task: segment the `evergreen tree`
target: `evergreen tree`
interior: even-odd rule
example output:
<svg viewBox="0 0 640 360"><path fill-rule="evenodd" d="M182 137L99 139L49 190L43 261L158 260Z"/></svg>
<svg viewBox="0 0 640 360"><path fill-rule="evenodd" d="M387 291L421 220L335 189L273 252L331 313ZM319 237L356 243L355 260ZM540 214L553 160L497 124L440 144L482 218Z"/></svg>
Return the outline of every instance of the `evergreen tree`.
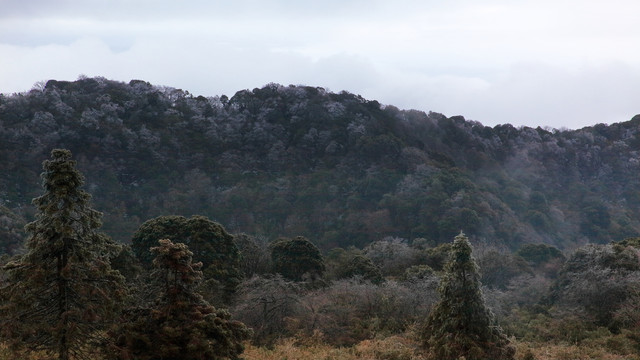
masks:
<svg viewBox="0 0 640 360"><path fill-rule="evenodd" d="M440 360L454 360L463 357L468 360L493 360L512 359L515 351L496 322L492 313L485 305L481 287L479 271L472 254L472 247L465 235L461 233L454 240L449 259L444 269L445 273L438 289L441 299L439 303L435 305L428 318L422 334L423 344L429 351L430 358Z"/></svg>
<svg viewBox="0 0 640 360"><path fill-rule="evenodd" d="M292 239L282 238L277 240L271 244L271 254L272 264L274 272L280 274L289 280L300 281L308 277L312 280L319 278L325 270L325 263L319 250L316 246L303 236L298 236Z"/></svg>
<svg viewBox="0 0 640 360"><path fill-rule="evenodd" d="M95 358L95 354L90 352L92 340L97 340L99 332L114 316L117 306L125 292L122 276L110 267L109 259L117 249L108 237L97 232L101 225L101 213L89 207L90 195L81 189L83 177L76 169L69 150L55 149L52 153L52 159L44 162L42 176L45 193L32 201L38 210L36 220L25 227L29 235L26 244L26 253L5 266L8 278L2 289L3 302L0 310L2 325L1 334L17 353L22 350L42 350L60 360Z"/></svg>
<svg viewBox="0 0 640 360"><path fill-rule="evenodd" d="M163 359L183 360L210 359L235 359L244 350L242 342L250 337L250 330L240 322L230 320L230 314L225 310L219 310L208 304L196 290L202 278L201 263L193 263L191 252L185 244L179 243L174 244L169 239L159 240L160 246L150 249L157 255L154 261L155 269L151 277L156 280L159 292L154 305L150 308L138 308L125 312L122 323L109 333L113 339L113 357L117 359L135 359L140 360Z"/></svg>
<svg viewBox="0 0 640 360"><path fill-rule="evenodd" d="M357 254L351 257L340 275L341 278L351 278L357 276L361 276L363 280L368 280L375 284L379 284L385 281L379 268L367 257L361 254Z"/></svg>
<svg viewBox="0 0 640 360"><path fill-rule="evenodd" d="M157 240L166 238L181 242L187 245L193 254L194 261L203 263L204 279L216 281L222 289L222 303L228 303L242 279L242 274L240 266L240 253L232 235L228 233L222 225L202 216L193 216L188 219L182 216L172 215L168 216L161 216L147 221L141 225L132 238L132 250L144 266L151 268L154 255L149 249L157 244Z"/></svg>

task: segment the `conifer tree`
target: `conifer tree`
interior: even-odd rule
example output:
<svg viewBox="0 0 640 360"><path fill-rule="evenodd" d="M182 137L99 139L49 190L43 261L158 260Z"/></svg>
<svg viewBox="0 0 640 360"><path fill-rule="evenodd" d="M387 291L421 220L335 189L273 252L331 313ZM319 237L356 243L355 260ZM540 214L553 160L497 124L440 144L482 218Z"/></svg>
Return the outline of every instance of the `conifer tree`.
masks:
<svg viewBox="0 0 640 360"><path fill-rule="evenodd" d="M182 216L170 215L151 219L142 224L132 238L132 249L144 267L151 268L154 256L150 249L156 245L158 240L167 238L186 244L193 254L194 261L202 262L205 279L219 282L222 292L221 297L224 304L228 303L242 279L242 275L240 267L240 254L233 235L229 234L222 225L202 216L193 216L188 219Z"/></svg>
<svg viewBox="0 0 640 360"><path fill-rule="evenodd" d="M497 323L492 313L485 305L481 287L479 271L472 254L472 247L466 236L462 232L454 239L449 259L444 268L445 272L438 290L441 298L440 302L435 305L428 318L422 333L423 346L429 351L430 359L445 360L454 360L463 357L468 360L494 360L513 359L515 351Z"/></svg>
<svg viewBox="0 0 640 360"><path fill-rule="evenodd" d="M203 359L236 359L244 350L242 342L250 337L250 330L241 322L230 320L230 314L225 310L217 309L206 302L196 289L202 278L201 263L192 263L192 253L184 243L172 243L169 239L159 240L160 246L150 249L156 256L153 262L155 268L151 277L156 280L157 297L152 307L134 309L126 311L121 325L109 332L113 339L113 358L120 359L151 360L156 359L190 360Z"/></svg>
<svg viewBox="0 0 640 360"><path fill-rule="evenodd" d="M52 153L52 159L44 162L42 175L44 194L32 201L38 210L35 221L27 224L26 230L29 235L25 244L26 253L6 265L7 280L1 289L3 300L0 310L1 334L17 353L22 350L41 350L60 360L96 358L89 345L115 315L118 304L124 295L124 281L121 275L110 267L109 259L117 248L107 236L99 233L101 213L89 207L90 195L81 189L84 180L71 158L71 151L56 148Z"/></svg>

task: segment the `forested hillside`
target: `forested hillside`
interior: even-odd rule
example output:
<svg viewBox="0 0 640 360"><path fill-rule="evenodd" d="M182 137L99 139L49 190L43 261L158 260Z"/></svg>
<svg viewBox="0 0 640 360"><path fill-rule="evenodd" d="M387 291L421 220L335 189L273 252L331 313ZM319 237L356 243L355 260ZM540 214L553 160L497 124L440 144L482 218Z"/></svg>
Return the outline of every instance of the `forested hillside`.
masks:
<svg viewBox="0 0 640 360"><path fill-rule="evenodd" d="M40 193L40 165L54 147L70 149L87 178L85 187L93 196L94 207L104 212L104 230L116 239L127 242L143 221L162 215L204 215L224 225L232 233L243 232L272 239L282 236L306 236L324 251L337 246L363 246L389 236L412 240L422 238L433 245L449 241L462 230L474 241L515 250L522 244L542 242L570 250L586 243L607 243L640 234L640 115L624 123L569 130L517 128L507 124L491 128L459 116L447 117L439 113L400 109L345 92L333 93L321 88L270 84L260 89L238 91L234 96L197 97L185 91L134 80L128 84L99 78L86 78L73 82L51 81L26 93L0 96L0 251L13 253L22 241L21 227L35 215L30 201Z"/></svg>

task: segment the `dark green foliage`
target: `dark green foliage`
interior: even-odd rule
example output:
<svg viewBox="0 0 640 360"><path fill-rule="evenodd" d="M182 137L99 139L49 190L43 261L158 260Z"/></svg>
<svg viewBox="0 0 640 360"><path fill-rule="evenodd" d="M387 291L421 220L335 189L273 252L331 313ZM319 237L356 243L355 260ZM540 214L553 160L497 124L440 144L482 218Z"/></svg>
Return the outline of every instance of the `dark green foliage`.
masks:
<svg viewBox="0 0 640 360"><path fill-rule="evenodd" d="M188 236L186 223L187 219L182 216L170 215L172 216L162 216L148 220L142 224L133 236L131 242L131 246L136 256L143 265L148 268L152 267L154 256L150 249L157 245L158 240L163 239L172 239L176 241L181 241Z"/></svg>
<svg viewBox="0 0 640 360"><path fill-rule="evenodd" d="M406 269L404 276L404 280L409 281L415 281L428 279L432 278L437 275L434 270L430 266L426 265L415 265Z"/></svg>
<svg viewBox="0 0 640 360"><path fill-rule="evenodd" d="M249 278L255 275L262 275L268 273L270 269L270 257L267 242L257 237L242 233L235 236L235 242L238 247L240 254L240 266L245 278Z"/></svg>
<svg viewBox="0 0 640 360"><path fill-rule="evenodd" d="M423 346L429 351L429 359L446 360L454 360L463 357L469 360L488 360L513 359L515 351L497 324L491 311L486 307L481 289L480 277L476 263L472 255L472 247L465 235L460 233L455 239L452 246L450 258L445 267L443 276L438 289L441 299L434 307L430 314L422 331Z"/></svg>
<svg viewBox="0 0 640 360"><path fill-rule="evenodd" d="M17 257L5 266L7 279L1 290L3 301L1 310L2 336L15 349L42 350L60 360L89 358L93 354L88 346L114 317L119 303L125 295L122 276L111 268L109 261L120 250L109 238L99 233L101 213L89 207L90 195L81 189L83 177L75 168L76 164L68 150L56 149L51 152L52 158L44 162L42 175L44 194L32 201L38 210L35 221L28 224L26 230L29 236L26 242L26 254Z"/></svg>
<svg viewBox="0 0 640 360"><path fill-rule="evenodd" d="M362 276L364 273L353 274L352 260L356 257L365 257L362 250L352 246L345 249L340 247L332 249L325 254L324 259L326 266L326 271L325 276L327 280L337 280L354 276ZM371 265L375 267L375 263ZM371 262L370 258L368 262Z"/></svg>
<svg viewBox="0 0 640 360"><path fill-rule="evenodd" d="M422 251L421 258L421 262L437 271L442 271L446 263L450 256L451 248L451 243L444 243L432 248L428 248Z"/></svg>
<svg viewBox="0 0 640 360"><path fill-rule="evenodd" d="M0 205L0 254L13 254L17 252L22 245L24 234L23 228L25 224L25 220L4 206Z"/></svg>
<svg viewBox="0 0 640 360"><path fill-rule="evenodd" d="M181 243L174 244L169 239L159 240L160 246L151 249L156 255L152 277L156 282L158 289L157 297L152 307L131 309L124 313L120 324L109 332L113 340L111 357L115 359L132 359L141 360L164 359L184 360L209 359L237 359L244 349L242 342L250 337L250 330L242 323L231 320L230 315L226 310L219 310L208 304L195 290L202 278L201 263L193 263L192 254L186 245Z"/></svg>
<svg viewBox="0 0 640 360"><path fill-rule="evenodd" d="M614 246L623 248L626 247L631 247L635 248L640 249L640 237L634 237L630 238L627 238L623 240L619 241L613 243Z"/></svg>
<svg viewBox="0 0 640 360"><path fill-rule="evenodd" d="M526 261L532 269L539 273L541 273L550 278L555 278L565 262L566 259L562 252L557 248L551 245L543 244L524 244L516 251L515 255L520 257Z"/></svg>
<svg viewBox="0 0 640 360"><path fill-rule="evenodd" d="M533 272L526 262L522 257L508 253L501 252L494 250L489 250L482 255L478 260L478 264L481 270L481 281L483 285L494 288L506 289L511 280L519 276L527 275L532 276Z"/></svg>
<svg viewBox="0 0 640 360"><path fill-rule="evenodd" d="M306 238L301 236L290 239L286 238L279 239L271 244L271 255L273 271L281 275L287 279L297 281L318 279L323 273L325 269L324 259L317 247Z"/></svg>
<svg viewBox="0 0 640 360"><path fill-rule="evenodd" d="M446 214L437 224L440 238L450 238L462 229L464 231L471 233L475 233L478 231L480 224L480 218L474 210L467 208L454 208L449 210Z"/></svg>
<svg viewBox="0 0 640 360"><path fill-rule="evenodd" d="M30 219L33 215L24 205L38 193L37 184L26 180L38 174L37 163L56 143L69 146L88 175L87 183L98 208L106 209L104 231L119 241L127 241L144 220L167 214L189 215L202 214L223 224L234 233L260 234L270 239L300 235L314 239L321 250L353 245L362 248L376 240L389 236L411 239L422 236L442 244L463 229L472 240L485 238L500 248L516 249L523 243L546 243L570 250L587 241L605 243L640 234L640 165L634 152L638 147L638 120L568 131L556 131L499 125L491 128L459 116L449 118L436 112L402 111L346 92L334 93L317 87L268 84L262 88L240 91L232 96L199 97L183 90L153 85L141 80L124 83L97 77L71 82L51 81L41 90L1 97L0 114L0 203L21 219ZM0 249L3 242L0 218Z"/></svg>
<svg viewBox="0 0 640 360"><path fill-rule="evenodd" d="M150 267L153 255L149 250L158 240L167 238L185 243L193 251L194 260L203 263L203 271L207 280L213 280L221 283L227 298L234 292L242 277L240 266L240 253L234 241L234 237L227 232L223 226L202 216L193 216L188 219L182 216L161 216L144 222L132 238L132 249L143 265Z"/></svg>
<svg viewBox="0 0 640 360"><path fill-rule="evenodd" d="M544 194L539 191L533 191L529 197L529 209L532 210L541 212L546 213L549 211L549 206L546 198Z"/></svg>
<svg viewBox="0 0 640 360"><path fill-rule="evenodd" d="M529 210L526 214L526 219L535 229L543 231L549 230L551 226L551 222L547 215L539 211L535 210Z"/></svg>
<svg viewBox="0 0 640 360"><path fill-rule="evenodd" d="M129 245L121 245L120 249L111 259L111 264L112 268L119 271L125 278L129 282L137 278L142 275L144 270L138 259L133 252Z"/></svg>
<svg viewBox="0 0 640 360"><path fill-rule="evenodd" d="M555 260L565 261L565 257L560 250L553 246L545 244L524 244L518 250L516 254L524 259L528 262L533 266L538 266L545 263Z"/></svg>
<svg viewBox="0 0 640 360"><path fill-rule="evenodd" d="M339 278L351 278L356 276L360 277L364 280L370 281L375 284L378 284L384 281L384 279L380 270L368 257L360 254L356 254L351 257L347 261L346 267L343 270Z"/></svg>
<svg viewBox="0 0 640 360"><path fill-rule="evenodd" d="M611 217L608 208L601 202L597 200L589 200L583 205L582 216L582 220L580 224L580 229L583 234L598 242L603 242L603 239L607 239L607 232L609 231L611 224Z"/></svg>

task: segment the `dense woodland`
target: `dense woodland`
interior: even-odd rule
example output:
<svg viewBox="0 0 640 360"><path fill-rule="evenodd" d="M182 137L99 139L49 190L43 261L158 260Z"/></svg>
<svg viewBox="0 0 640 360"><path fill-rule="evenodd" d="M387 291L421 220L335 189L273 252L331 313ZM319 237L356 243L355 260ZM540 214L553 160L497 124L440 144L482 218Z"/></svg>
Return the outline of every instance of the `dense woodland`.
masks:
<svg viewBox="0 0 640 360"><path fill-rule="evenodd" d="M484 328L501 329L490 342L506 346L491 353L460 341L468 358L530 359L565 358L631 359L640 351L640 115L627 122L572 130L517 128L507 124L490 127L455 116L400 109L345 92L333 93L321 88L270 84L260 89L207 98L137 80L125 83L98 78L83 78L74 82L48 81L25 93L0 96L0 249L4 266L0 278L5 291L21 281L19 269L34 260L46 206L31 201L50 191L40 174L51 164L74 157L73 165L84 174L83 190L92 196L90 208L103 212L99 220L87 220L102 262L113 286L114 295L100 293L116 302L110 313L124 328L92 327L99 340L81 345L85 349L123 350L119 358L143 358L150 341L184 341L176 334L216 334L225 352L214 356L235 358L246 344L246 358L327 358L338 346L350 349L331 358L377 358L381 359L458 358L437 335L457 316L447 297L470 285L478 296L468 301ZM200 326L196 331L171 317L159 318L157 313L180 309L201 318L216 317L228 330ZM183 274L179 301L174 288L147 286L174 273ZM148 333L152 322L171 322L174 334ZM17 314L4 295L1 314ZM13 351L12 334L4 334L8 341L0 351ZM463 285L456 283L456 269L466 269ZM189 267L188 272L167 260L173 256Z"/></svg>

